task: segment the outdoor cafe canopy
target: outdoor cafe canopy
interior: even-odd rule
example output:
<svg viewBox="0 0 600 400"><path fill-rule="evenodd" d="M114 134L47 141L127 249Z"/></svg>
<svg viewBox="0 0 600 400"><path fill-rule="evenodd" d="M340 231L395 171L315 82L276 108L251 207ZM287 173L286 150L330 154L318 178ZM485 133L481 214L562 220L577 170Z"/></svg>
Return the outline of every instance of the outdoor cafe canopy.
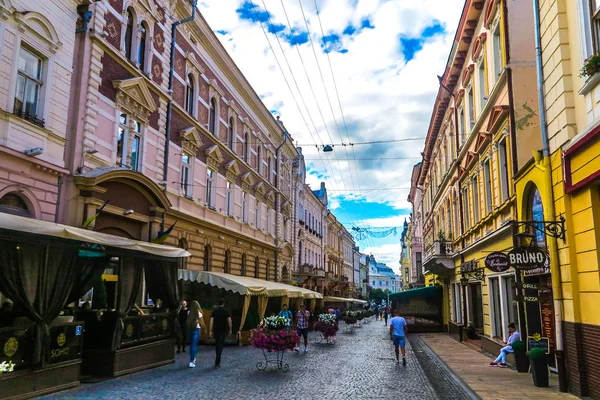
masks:
<svg viewBox="0 0 600 400"><path fill-rule="evenodd" d="M141 252L163 257L172 258L188 257L192 254L183 249L130 239L102 233L46 221L38 220L4 213L0 213L0 233L4 230L20 232L26 234L47 236L62 239L95 244L110 247Z"/></svg>

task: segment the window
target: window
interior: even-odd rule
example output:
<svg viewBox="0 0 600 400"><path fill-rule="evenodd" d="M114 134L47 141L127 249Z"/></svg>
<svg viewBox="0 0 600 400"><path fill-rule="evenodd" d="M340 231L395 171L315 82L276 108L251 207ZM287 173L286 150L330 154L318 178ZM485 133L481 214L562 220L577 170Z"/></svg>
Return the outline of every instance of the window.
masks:
<svg viewBox="0 0 600 400"><path fill-rule="evenodd" d="M247 194L244 190L242 193L242 221L245 223L247 223Z"/></svg>
<svg viewBox="0 0 600 400"><path fill-rule="evenodd" d="M259 278L260 276L260 261L258 257L256 257L255 260L255 278Z"/></svg>
<svg viewBox="0 0 600 400"><path fill-rule="evenodd" d="M234 147L235 130L234 121L234 117L230 117L229 121L228 140L228 146L232 151Z"/></svg>
<svg viewBox="0 0 600 400"><path fill-rule="evenodd" d="M487 101L487 78L485 68L485 60L483 58L478 67L479 89L480 107L479 106L480 113L481 113Z"/></svg>
<svg viewBox="0 0 600 400"><path fill-rule="evenodd" d="M232 201L233 195L231 182L227 181L226 184L226 213L228 216L232 216Z"/></svg>
<svg viewBox="0 0 600 400"><path fill-rule="evenodd" d="M214 183L215 173L212 169L207 169L207 175L206 192L206 196L205 200L208 207L213 208L214 208Z"/></svg>
<svg viewBox="0 0 600 400"><path fill-rule="evenodd" d="M132 55L133 37L133 33L134 19L132 9L128 7L127 12L127 17L125 37L125 56L130 60Z"/></svg>
<svg viewBox="0 0 600 400"><path fill-rule="evenodd" d="M508 158L507 151L506 140L504 140L498 144L498 149L500 174L501 194L501 201L502 203L508 199L509 195L509 186L508 163Z"/></svg>
<svg viewBox="0 0 600 400"><path fill-rule="evenodd" d="M462 107L459 111L458 120L458 126L459 124L458 131L461 147L465 142L466 138L464 124L465 117L464 110Z"/></svg>
<svg viewBox="0 0 600 400"><path fill-rule="evenodd" d="M504 298L506 310L506 317L502 326L505 330L510 322L514 322L516 326L519 326L519 322L518 303L516 297L516 284L514 276L510 275L502 278L503 287L504 293ZM508 332L505 332L505 337L508 337Z"/></svg>
<svg viewBox="0 0 600 400"><path fill-rule="evenodd" d="M257 146L257 159L256 170L260 176L261 174L262 176L262 161L261 157L262 143L259 142Z"/></svg>
<svg viewBox="0 0 600 400"><path fill-rule="evenodd" d="M469 129L469 133L474 128L475 122L474 100L473 95L473 89L472 87L468 89L468 101L469 123L468 125Z"/></svg>
<svg viewBox="0 0 600 400"><path fill-rule="evenodd" d="M192 197L192 187L191 183L192 175L191 170L192 172L191 157L187 154L182 154L181 181L181 185L183 192L184 196L190 198Z"/></svg>
<svg viewBox="0 0 600 400"><path fill-rule="evenodd" d="M136 171L140 171L141 169L140 155L141 151L141 123L137 121L134 121L134 130L132 139L131 160L131 164L130 168Z"/></svg>
<svg viewBox="0 0 600 400"><path fill-rule="evenodd" d="M224 272L226 273L230 273L230 258L231 260L230 251L226 249L225 253L223 265Z"/></svg>
<svg viewBox="0 0 600 400"><path fill-rule="evenodd" d="M484 161L484 183L485 191L486 211L486 215L492 212L493 205L492 202L492 188L490 164L489 160Z"/></svg>
<svg viewBox="0 0 600 400"><path fill-rule="evenodd" d="M502 313L500 292L499 281L499 277L489 278L490 292L491 303L492 323L492 336L502 338L503 334L502 319Z"/></svg>
<svg viewBox="0 0 600 400"><path fill-rule="evenodd" d="M246 275L247 269L247 259L246 254L244 254L242 255L241 268L241 275L244 276Z"/></svg>
<svg viewBox="0 0 600 400"><path fill-rule="evenodd" d="M203 266L203 270L206 271L210 271L210 264L211 250L209 245L205 245L204 247Z"/></svg>
<svg viewBox="0 0 600 400"><path fill-rule="evenodd" d="M416 264L417 274L420 276L422 273L422 253L420 252L416 252L415 255Z"/></svg>
<svg viewBox="0 0 600 400"><path fill-rule="evenodd" d="M262 228L261 219L261 215L260 211L261 207L260 203L257 198L255 201L255 225L257 229L261 229Z"/></svg>
<svg viewBox="0 0 600 400"><path fill-rule="evenodd" d="M41 112L41 91L43 83L42 80L42 59L38 57L25 48L21 48L19 56L16 89L14 101L14 114L43 127L44 123L42 119L37 119Z"/></svg>
<svg viewBox="0 0 600 400"><path fill-rule="evenodd" d="M215 97L212 97L210 101L209 122L209 131L214 135L218 134L217 133L216 128L216 117L217 119L216 113L216 109L217 107Z"/></svg>
<svg viewBox="0 0 600 400"><path fill-rule="evenodd" d="M530 220L544 222L544 213L542 200L538 189L535 185L530 195L529 206ZM538 227L531 232L535 236L536 245L542 247L546 247L546 236L544 232L544 228L543 224L539 224Z"/></svg>
<svg viewBox="0 0 600 400"><path fill-rule="evenodd" d="M465 231L469 229L470 228L470 224L469 203L469 196L468 189L464 187L463 192L463 207L464 213L463 217L465 229Z"/></svg>
<svg viewBox="0 0 600 400"><path fill-rule="evenodd" d="M474 218L474 222L475 224L479 222L480 203L479 198L479 192L478 177L474 176L472 180L473 202Z"/></svg>
<svg viewBox="0 0 600 400"><path fill-rule="evenodd" d="M187 78L186 87L185 106L185 110L191 115L193 115L194 111L194 103L195 99L194 88L194 79L192 75L193 74L188 74Z"/></svg>
<svg viewBox="0 0 600 400"><path fill-rule="evenodd" d="M138 45L137 60L140 68L143 72L145 69L145 61L146 45L147 39L146 41L147 31L147 24L145 21L140 24L139 33L139 43Z"/></svg>
<svg viewBox="0 0 600 400"><path fill-rule="evenodd" d="M272 170L271 166L272 162L271 161L271 157L268 157L267 164L267 178L268 182L272 184Z"/></svg>
<svg viewBox="0 0 600 400"><path fill-rule="evenodd" d="M250 146L249 134L246 132L244 136L244 140L243 157L244 160L247 164L249 161L249 156L251 147Z"/></svg>
<svg viewBox="0 0 600 400"><path fill-rule="evenodd" d="M492 45L493 49L494 77L494 82L496 82L498 78L501 74L503 69L502 44L500 24L497 25L493 32L493 41Z"/></svg>
<svg viewBox="0 0 600 400"><path fill-rule="evenodd" d="M269 235L271 231L270 222L270 215L271 211L267 206L266 213L266 230Z"/></svg>
<svg viewBox="0 0 600 400"><path fill-rule="evenodd" d="M459 324L463 322L462 313L461 289L461 287L460 283L456 283L452 286L453 288L453 300L454 322L459 323Z"/></svg>
<svg viewBox="0 0 600 400"><path fill-rule="evenodd" d="M133 130L130 135L131 128L129 122L128 124L129 119L127 114L120 112L118 126L117 140L116 165L123 167L129 167L134 170L139 171L141 167L141 122L133 120ZM129 158L130 164L127 163Z"/></svg>

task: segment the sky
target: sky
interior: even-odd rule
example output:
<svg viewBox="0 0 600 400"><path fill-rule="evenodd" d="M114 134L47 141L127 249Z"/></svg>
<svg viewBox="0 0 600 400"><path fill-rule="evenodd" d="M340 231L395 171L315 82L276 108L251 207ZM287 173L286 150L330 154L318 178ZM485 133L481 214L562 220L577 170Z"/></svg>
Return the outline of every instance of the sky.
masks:
<svg viewBox="0 0 600 400"><path fill-rule="evenodd" d="M361 252L375 255L376 259L398 271L400 254L400 235L404 220L409 218L411 206L407 200L413 166L419 162L438 86L437 75L443 74L465 0L200 0L198 6L205 19L272 114L280 117L298 146L302 148L308 170L307 181L313 189L318 189L321 181L326 183L331 210L351 233L353 228L397 228L397 235L357 241ZM333 145L333 152L322 152L323 145ZM401 139L397 142L360 144Z"/></svg>

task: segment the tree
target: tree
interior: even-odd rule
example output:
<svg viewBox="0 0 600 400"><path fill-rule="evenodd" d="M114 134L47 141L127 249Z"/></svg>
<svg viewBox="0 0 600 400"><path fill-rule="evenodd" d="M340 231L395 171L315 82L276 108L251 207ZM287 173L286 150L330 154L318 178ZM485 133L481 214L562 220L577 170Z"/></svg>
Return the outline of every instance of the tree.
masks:
<svg viewBox="0 0 600 400"><path fill-rule="evenodd" d="M378 304L382 300L387 298L387 294L382 289L378 288L379 289L374 289L370 291L369 298L371 300L375 300Z"/></svg>

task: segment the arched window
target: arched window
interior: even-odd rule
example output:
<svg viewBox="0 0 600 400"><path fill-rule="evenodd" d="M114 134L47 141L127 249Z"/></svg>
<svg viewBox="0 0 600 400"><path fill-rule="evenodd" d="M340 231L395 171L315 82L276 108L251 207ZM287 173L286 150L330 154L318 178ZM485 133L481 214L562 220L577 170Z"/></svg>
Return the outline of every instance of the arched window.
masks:
<svg viewBox="0 0 600 400"><path fill-rule="evenodd" d="M243 157L245 162L247 163L249 162L250 148L251 148L250 145L249 135L247 131L244 136L244 142Z"/></svg>
<svg viewBox="0 0 600 400"><path fill-rule="evenodd" d="M244 254L242 255L241 268L241 274L242 276L246 276L246 275L247 267L246 269L247 263L247 259L246 254Z"/></svg>
<svg viewBox="0 0 600 400"><path fill-rule="evenodd" d="M544 212L542 200L541 196L537 187L533 186L530 192L529 199L529 209L530 217L532 221L540 222L544 222ZM537 246L544 247L546 244L546 239L544 231L544 225L541 223L537 225L537 229L534 229L531 233L534 235Z"/></svg>
<svg viewBox="0 0 600 400"><path fill-rule="evenodd" d="M206 271L210 271L210 263L211 253L211 249L209 245L205 245L204 247L204 251L203 270Z"/></svg>
<svg viewBox="0 0 600 400"><path fill-rule="evenodd" d="M235 136L234 127L234 117L230 117L229 121L228 140L228 147L233 150L233 145Z"/></svg>
<svg viewBox="0 0 600 400"><path fill-rule="evenodd" d="M8 193L0 198L0 212L15 215L26 217L34 217L32 210L31 211L26 202L22 197L15 193Z"/></svg>
<svg viewBox="0 0 600 400"><path fill-rule="evenodd" d="M194 103L194 97L195 99L194 90L194 79L192 75L193 74L188 74L187 79L186 86L185 109L189 114L193 115Z"/></svg>
<svg viewBox="0 0 600 400"><path fill-rule="evenodd" d="M145 69L145 62L146 46L147 40L146 40L148 29L147 24L145 21L140 24L140 37L139 41L138 48L137 60L141 70L144 71Z"/></svg>
<svg viewBox="0 0 600 400"><path fill-rule="evenodd" d="M128 7L127 12L127 17L125 37L125 54L128 59L131 59L132 53L133 35L134 19L132 9Z"/></svg>
<svg viewBox="0 0 600 400"><path fill-rule="evenodd" d="M231 259L229 250L226 250L224 260L224 272L226 273L230 273L230 259Z"/></svg>
<svg viewBox="0 0 600 400"><path fill-rule="evenodd" d="M209 131L214 135L216 135L216 101L214 97L212 97L210 102L209 123Z"/></svg>
<svg viewBox="0 0 600 400"><path fill-rule="evenodd" d="M259 278L260 276L260 261L258 257L256 257L255 260L255 278Z"/></svg>

